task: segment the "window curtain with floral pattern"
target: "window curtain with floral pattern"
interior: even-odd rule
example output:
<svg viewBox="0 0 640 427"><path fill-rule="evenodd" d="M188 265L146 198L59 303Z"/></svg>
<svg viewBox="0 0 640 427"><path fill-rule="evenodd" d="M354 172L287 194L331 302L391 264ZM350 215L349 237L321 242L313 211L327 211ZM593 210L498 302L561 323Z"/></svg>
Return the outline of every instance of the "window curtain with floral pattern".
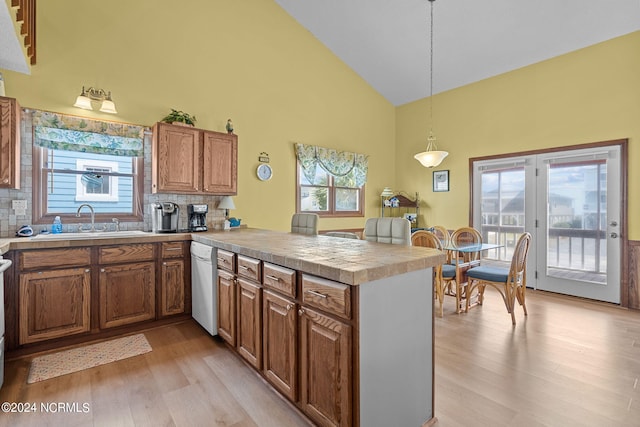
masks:
<svg viewBox="0 0 640 427"><path fill-rule="evenodd" d="M357 187L361 187L366 183L368 170L368 156L361 154L336 150L317 146L296 143L295 146L296 155L301 165L304 174L308 181L313 184L316 177L316 167L319 166L333 176L342 177L350 174L354 177Z"/></svg>
<svg viewBox="0 0 640 427"><path fill-rule="evenodd" d="M34 110L33 115L34 143L43 148L121 156L136 157L143 157L143 149L144 127L131 124L96 120L83 117L68 115L46 111Z"/></svg>

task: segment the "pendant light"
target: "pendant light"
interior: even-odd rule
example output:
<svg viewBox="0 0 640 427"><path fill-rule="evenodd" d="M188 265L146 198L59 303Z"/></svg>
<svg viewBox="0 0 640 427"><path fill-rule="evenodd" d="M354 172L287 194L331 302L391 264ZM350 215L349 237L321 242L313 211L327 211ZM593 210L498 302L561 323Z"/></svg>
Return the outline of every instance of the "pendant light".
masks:
<svg viewBox="0 0 640 427"><path fill-rule="evenodd" d="M433 4L435 0L428 0L430 4L430 59L429 63L430 67L429 105L430 123L430 128L429 135L427 139L427 144L426 151L414 155L414 158L420 162L425 167L432 168L439 165L449 153L445 151L438 151L436 143L436 138L433 133Z"/></svg>

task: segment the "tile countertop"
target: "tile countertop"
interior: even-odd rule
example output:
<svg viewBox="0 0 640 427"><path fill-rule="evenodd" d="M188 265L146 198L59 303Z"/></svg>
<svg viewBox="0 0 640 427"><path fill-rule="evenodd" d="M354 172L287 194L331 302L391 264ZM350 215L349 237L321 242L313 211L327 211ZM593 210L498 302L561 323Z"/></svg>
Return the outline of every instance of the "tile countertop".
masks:
<svg viewBox="0 0 640 427"><path fill-rule="evenodd" d="M11 250L23 250L40 249L61 248L102 245L107 245L133 243L150 243L167 241L186 240L191 240L191 233L153 233L149 232L145 234L125 237L124 236L118 237L116 231L112 235L93 238L88 234L87 238L64 240L66 239L39 240L28 237L20 237L0 239L0 256Z"/></svg>
<svg viewBox="0 0 640 427"><path fill-rule="evenodd" d="M198 242L293 269L351 285L356 285L434 266L444 262L444 254L436 249L368 242L364 240L348 239L321 235L313 236L275 231L248 228L230 231L192 234L192 239Z"/></svg>

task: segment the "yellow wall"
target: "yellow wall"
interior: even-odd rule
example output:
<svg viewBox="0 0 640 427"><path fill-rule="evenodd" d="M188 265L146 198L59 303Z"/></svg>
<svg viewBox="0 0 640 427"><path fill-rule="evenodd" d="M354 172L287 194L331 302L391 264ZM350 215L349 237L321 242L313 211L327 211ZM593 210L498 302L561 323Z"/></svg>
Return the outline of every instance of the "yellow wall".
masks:
<svg viewBox="0 0 640 427"><path fill-rule="evenodd" d="M366 189L366 216L378 216L379 192L394 179L395 108L321 44L273 1L257 0L230 1L226 0L57 0L38 2L37 61L30 76L4 71L7 96L16 97L22 106L121 121L150 125L164 117L172 107L196 115L198 127L223 131L227 118L232 118L239 141L238 195L231 215L254 227L288 230L291 215L295 210L295 159L293 143L298 142L369 154L371 171ZM71 107L83 84L111 90L119 112L116 116L76 109ZM255 172L261 151L269 154L274 171L273 180L266 182L258 181ZM363 227L364 218L321 219L320 229Z"/></svg>
<svg viewBox="0 0 640 427"><path fill-rule="evenodd" d="M418 190L423 201L422 211L427 224L442 224L452 229L468 223L469 191L468 158L472 157L624 138L630 138L629 211L630 239L640 239L640 168L637 142L640 135L640 32L631 34L434 96L434 128L440 148L451 152L439 169L450 169L451 192L432 193L431 170L421 167L412 155L424 150L428 128L427 99L394 108L273 1L170 0L60 0L38 2L38 61L30 76L4 71L7 96L17 98L23 106L150 125L175 108L197 115L199 127L222 131L228 117L233 119L239 139L239 192L235 200L237 209L230 213L252 226L286 230L295 207L295 166L293 141L370 154L370 170L366 193L366 217L379 216L379 194L385 185L411 194ZM119 111L117 116L88 112L70 107L83 85L111 89ZM260 182L255 176L259 153L268 152L275 173L272 181ZM321 220L320 229L363 227L364 218Z"/></svg>
<svg viewBox="0 0 640 427"><path fill-rule="evenodd" d="M425 169L413 158L414 154L424 150L428 131L428 100L424 99L396 108L396 187L419 191L424 204L422 210L427 224L440 224L452 229L469 224L469 158L625 138L629 138L629 238L635 240L640 238L640 131L640 31L434 96L433 100L434 132L438 140L438 148L448 151L449 155L436 170L450 170L450 192L432 193L432 169Z"/></svg>

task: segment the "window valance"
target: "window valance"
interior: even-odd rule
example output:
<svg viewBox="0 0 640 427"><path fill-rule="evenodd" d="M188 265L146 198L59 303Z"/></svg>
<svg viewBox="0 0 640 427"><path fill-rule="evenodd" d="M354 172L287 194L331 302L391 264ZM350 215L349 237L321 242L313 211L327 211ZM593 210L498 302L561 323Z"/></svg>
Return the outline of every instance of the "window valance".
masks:
<svg viewBox="0 0 640 427"><path fill-rule="evenodd" d="M121 156L138 157L143 156L143 147L144 127L127 123L109 122L45 111L35 110L33 114L34 144L45 148Z"/></svg>
<svg viewBox="0 0 640 427"><path fill-rule="evenodd" d="M331 175L338 177L346 176L350 174L354 179L357 186L361 187L366 183L368 170L368 156L362 154L343 151L316 146L297 143L295 145L296 155L300 163L306 179L313 185L316 175L316 167L319 166Z"/></svg>

